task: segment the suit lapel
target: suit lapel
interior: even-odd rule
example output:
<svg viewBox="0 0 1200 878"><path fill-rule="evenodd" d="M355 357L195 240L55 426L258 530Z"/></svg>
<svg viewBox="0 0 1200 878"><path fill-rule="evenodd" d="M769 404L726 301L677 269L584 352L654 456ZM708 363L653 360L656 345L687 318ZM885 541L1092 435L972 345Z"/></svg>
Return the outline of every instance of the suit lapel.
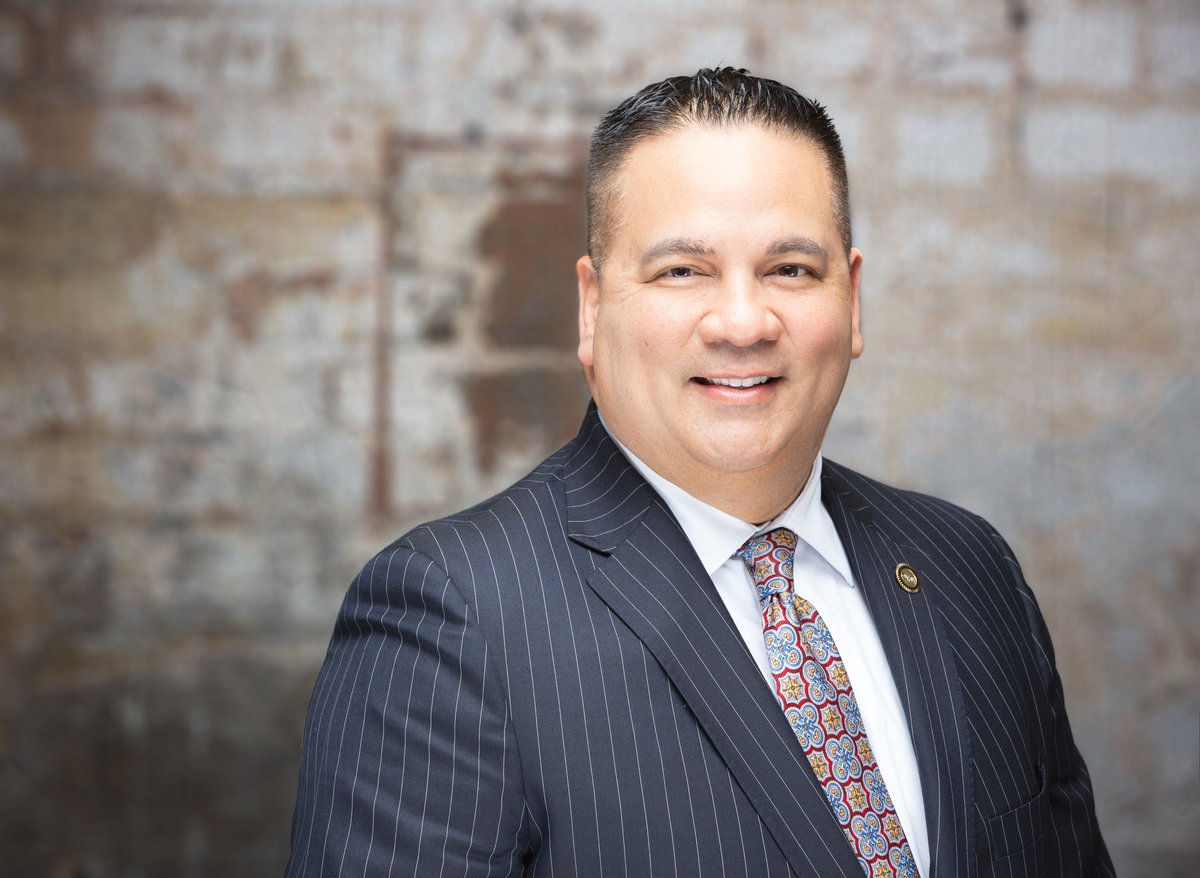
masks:
<svg viewBox="0 0 1200 878"><path fill-rule="evenodd" d="M938 610L939 580L944 574L926 555L903 541L902 535L888 535L873 522L870 506L837 466L826 461L822 497L831 515L874 620L904 707L918 764L929 836L932 878L956 878L974 875L974 825L970 804L973 800L971 757L959 677ZM901 588L895 577L896 565L903 562L912 566L920 578L920 590L912 595Z"/></svg>
<svg viewBox="0 0 1200 878"><path fill-rule="evenodd" d="M565 482L571 539L605 555L588 578L588 585L638 637L667 674L797 874L860 878L862 872L849 846L844 841L823 794L809 768L799 742L749 654L712 583L679 526L659 497L630 465L591 414L580 437L589 436L573 457L579 466L568 466Z"/></svg>

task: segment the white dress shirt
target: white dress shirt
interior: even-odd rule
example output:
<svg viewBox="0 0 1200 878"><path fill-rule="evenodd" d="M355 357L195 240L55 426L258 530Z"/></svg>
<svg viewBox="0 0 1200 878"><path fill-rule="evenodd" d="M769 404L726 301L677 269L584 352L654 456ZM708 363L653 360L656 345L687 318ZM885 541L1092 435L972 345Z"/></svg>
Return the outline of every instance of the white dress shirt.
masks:
<svg viewBox="0 0 1200 878"><path fill-rule="evenodd" d="M818 454L805 487L795 501L774 520L756 527L704 503L655 472L617 441L623 453L670 507L707 571L773 694L776 688L764 641L764 622L753 579L737 552L749 537L785 526L797 535L793 569L794 591L817 608L835 641L851 683L872 748L921 875L928 874L929 852L927 827L917 763L900 698L877 631L830 516L820 500L820 480L824 459Z"/></svg>

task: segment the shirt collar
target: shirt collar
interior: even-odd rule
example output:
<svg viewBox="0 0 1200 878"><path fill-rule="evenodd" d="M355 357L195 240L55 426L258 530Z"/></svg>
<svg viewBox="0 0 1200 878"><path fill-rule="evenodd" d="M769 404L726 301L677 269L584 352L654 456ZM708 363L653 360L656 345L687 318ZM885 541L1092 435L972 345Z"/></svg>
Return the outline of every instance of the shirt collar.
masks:
<svg viewBox="0 0 1200 878"><path fill-rule="evenodd" d="M788 527L838 574L846 585L853 587L854 581L845 552L832 521L820 498L823 455L818 453L804 487L793 503L771 521L759 527L741 520L701 501L654 471L613 436L614 441L630 462L663 499L680 524L706 571L710 576L737 552L750 536L779 527Z"/></svg>

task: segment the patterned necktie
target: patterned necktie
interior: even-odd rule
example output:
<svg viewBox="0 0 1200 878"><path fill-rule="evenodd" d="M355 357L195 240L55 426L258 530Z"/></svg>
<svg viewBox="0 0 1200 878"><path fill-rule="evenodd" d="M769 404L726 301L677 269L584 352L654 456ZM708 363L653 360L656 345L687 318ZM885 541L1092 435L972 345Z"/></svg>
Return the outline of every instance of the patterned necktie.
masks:
<svg viewBox="0 0 1200 878"><path fill-rule="evenodd" d="M793 593L793 553L797 538L790 529L778 528L747 541L739 551L756 584L759 602L764 614L764 632L769 662L775 678L776 694L837 819L869 878L918 877L914 859L873 755L850 683L832 635L813 606Z"/></svg>

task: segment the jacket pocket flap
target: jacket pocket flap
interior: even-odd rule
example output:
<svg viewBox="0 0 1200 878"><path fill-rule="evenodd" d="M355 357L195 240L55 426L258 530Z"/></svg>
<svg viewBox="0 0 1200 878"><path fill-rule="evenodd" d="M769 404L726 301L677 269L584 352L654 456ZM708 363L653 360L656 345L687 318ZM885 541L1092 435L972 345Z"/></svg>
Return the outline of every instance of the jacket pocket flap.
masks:
<svg viewBox="0 0 1200 878"><path fill-rule="evenodd" d="M993 861L1012 856L1036 844L1042 838L1048 823L1049 798L1045 766L1038 764L1039 790L1033 798L1013 809L990 818L987 823Z"/></svg>

